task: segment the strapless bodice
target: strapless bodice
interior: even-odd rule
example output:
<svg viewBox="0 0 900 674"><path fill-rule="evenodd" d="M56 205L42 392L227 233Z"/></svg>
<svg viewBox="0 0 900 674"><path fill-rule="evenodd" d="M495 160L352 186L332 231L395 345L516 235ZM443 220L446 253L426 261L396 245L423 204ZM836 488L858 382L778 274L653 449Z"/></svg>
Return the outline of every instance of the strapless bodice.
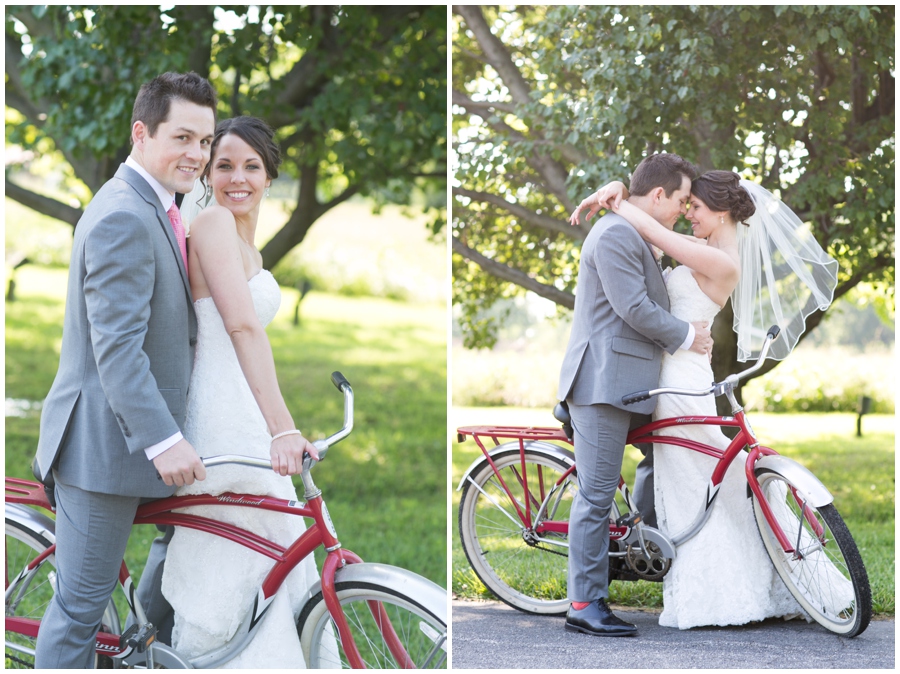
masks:
<svg viewBox="0 0 900 674"><path fill-rule="evenodd" d="M250 290L257 316L263 326L268 325L274 318L280 306L281 296L280 290L276 280L268 270L262 269L247 282ZM194 304L199 325L222 323L221 318L212 297L197 299Z"/></svg>
<svg viewBox="0 0 900 674"><path fill-rule="evenodd" d="M707 321L711 323L721 308L703 292L693 275L691 269L683 265L666 271L666 284L670 302L670 311L674 316L688 322Z"/></svg>

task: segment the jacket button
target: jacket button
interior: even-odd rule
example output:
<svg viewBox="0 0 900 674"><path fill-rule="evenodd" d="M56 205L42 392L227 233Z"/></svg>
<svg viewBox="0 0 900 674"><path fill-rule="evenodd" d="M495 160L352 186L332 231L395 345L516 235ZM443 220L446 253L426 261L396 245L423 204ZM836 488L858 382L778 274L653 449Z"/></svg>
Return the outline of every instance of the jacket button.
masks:
<svg viewBox="0 0 900 674"><path fill-rule="evenodd" d="M197 341L197 339L195 338L190 338L189 343L190 346L193 347L196 345Z"/></svg>

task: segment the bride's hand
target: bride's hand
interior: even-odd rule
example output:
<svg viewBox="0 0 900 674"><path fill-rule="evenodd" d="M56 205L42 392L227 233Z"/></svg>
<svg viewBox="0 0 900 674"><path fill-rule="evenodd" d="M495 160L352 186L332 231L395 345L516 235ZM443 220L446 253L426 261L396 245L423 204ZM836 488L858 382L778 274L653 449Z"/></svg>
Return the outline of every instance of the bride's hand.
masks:
<svg viewBox="0 0 900 674"><path fill-rule="evenodd" d="M569 224L576 227L579 223L579 216L582 210L589 210L584 220L587 222L602 209L617 211L620 204L623 199L628 197L628 191L623 182L617 181L613 181L602 188L582 201L569 218Z"/></svg>
<svg viewBox="0 0 900 674"><path fill-rule="evenodd" d="M297 434L291 434L273 440L270 450L273 471L281 475L290 475L299 474L302 470L304 453L308 454L315 460L319 459L318 452L314 445L301 435Z"/></svg>

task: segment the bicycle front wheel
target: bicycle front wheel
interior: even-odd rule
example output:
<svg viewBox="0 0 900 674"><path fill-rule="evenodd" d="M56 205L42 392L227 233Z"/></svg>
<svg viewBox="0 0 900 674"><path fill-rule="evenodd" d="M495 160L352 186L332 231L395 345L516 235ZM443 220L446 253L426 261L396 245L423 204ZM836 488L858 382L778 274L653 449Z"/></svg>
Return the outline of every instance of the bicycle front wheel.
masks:
<svg viewBox="0 0 900 674"><path fill-rule="evenodd" d="M865 630L871 618L871 592L865 567L853 538L835 507L831 504L816 508L801 502L791 481L782 475L767 469L757 469L756 474L765 499L782 530L796 550L790 553L785 552L772 531L755 495L753 501L758 527L768 553L777 571L792 594L814 620L829 630L846 637L856 636Z"/></svg>
<svg viewBox="0 0 900 674"><path fill-rule="evenodd" d="M463 488L459 508L459 528L462 547L474 572L487 588L508 605L529 613L549 615L564 614L568 607L567 594L568 533L535 530L539 523L550 521L568 524L572 503L577 490L577 480L575 472L562 479L569 466L564 460L546 453L526 449L524 455L524 473L518 443L511 443L511 449L498 448L491 455L497 470L493 470L486 460L472 471ZM512 498L523 513L528 502L533 526L526 526L515 507ZM510 493L501 486L501 476Z"/></svg>
<svg viewBox="0 0 900 674"><path fill-rule="evenodd" d="M360 564L346 567L348 579L336 579L335 588L353 639L366 668L389 669L447 669L447 622L446 591L421 577L396 569L402 576L393 575L391 566ZM309 668L351 668L344 646L320 591L305 604L296 623L306 663Z"/></svg>

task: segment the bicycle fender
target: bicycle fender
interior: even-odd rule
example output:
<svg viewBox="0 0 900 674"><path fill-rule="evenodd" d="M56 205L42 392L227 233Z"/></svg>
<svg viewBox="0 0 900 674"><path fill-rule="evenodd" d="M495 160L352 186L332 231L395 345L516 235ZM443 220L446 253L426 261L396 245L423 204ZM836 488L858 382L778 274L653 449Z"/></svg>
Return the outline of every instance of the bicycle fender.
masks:
<svg viewBox="0 0 900 674"><path fill-rule="evenodd" d="M426 578L406 569L385 564L364 562L355 564L348 564L337 571L335 575L335 583L367 583L402 590L409 596L420 600L422 608L428 610L428 606L447 606L447 590ZM304 599L303 604L310 598L321 592L321 580L319 579L311 588ZM447 625L448 616L445 614L433 616Z"/></svg>
<svg viewBox="0 0 900 674"><path fill-rule="evenodd" d="M529 441L524 444L525 449L536 453L562 460L569 466L575 465L575 458L573 452L557 445L551 443L540 441ZM460 481L456 491L460 491L471 473L472 473L483 464L488 462L486 457L482 456L474 461L466 471ZM499 445L490 451L488 455L492 456L501 451L512 449L519 450L519 441L513 441Z"/></svg>
<svg viewBox="0 0 900 674"><path fill-rule="evenodd" d="M761 470L767 470L782 476L796 486L804 500L814 507L819 507L833 503L833 497L828 490L814 474L805 467L792 459L779 455L766 455L757 460L754 466L755 475Z"/></svg>
<svg viewBox="0 0 900 674"><path fill-rule="evenodd" d="M18 504L7 503L5 510L6 519L11 520L28 528L41 535L48 540L51 544L55 544L55 522L44 514Z"/></svg>

